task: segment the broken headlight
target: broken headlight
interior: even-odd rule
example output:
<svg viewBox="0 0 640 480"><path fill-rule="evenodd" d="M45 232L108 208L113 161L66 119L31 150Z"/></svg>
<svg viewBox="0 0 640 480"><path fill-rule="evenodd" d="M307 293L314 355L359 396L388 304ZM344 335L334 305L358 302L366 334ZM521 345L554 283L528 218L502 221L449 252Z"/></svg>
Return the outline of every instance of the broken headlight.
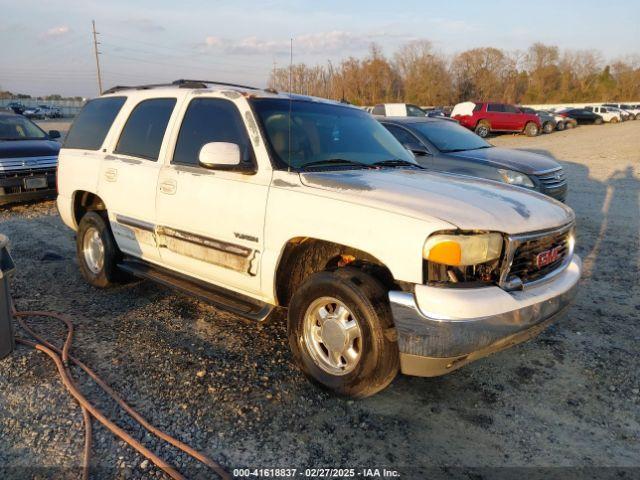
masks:
<svg viewBox="0 0 640 480"><path fill-rule="evenodd" d="M469 287L475 284L486 284L498 282L500 262L503 246L503 236L498 233L484 233L468 234L444 233L433 235L427 239L423 248L424 270L425 282L433 284L464 284Z"/></svg>

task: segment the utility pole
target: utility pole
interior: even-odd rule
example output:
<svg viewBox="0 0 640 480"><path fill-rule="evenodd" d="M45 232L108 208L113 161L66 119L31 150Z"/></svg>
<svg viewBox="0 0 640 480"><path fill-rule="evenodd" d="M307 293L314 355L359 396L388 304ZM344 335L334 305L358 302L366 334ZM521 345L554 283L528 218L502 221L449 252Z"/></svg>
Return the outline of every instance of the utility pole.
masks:
<svg viewBox="0 0 640 480"><path fill-rule="evenodd" d="M99 42L97 40L97 34L95 26L95 22L93 19L92 21L93 41L97 72L97 78L99 90L99 94L101 95L103 91L102 84L101 72L100 68L99 57L100 52L98 50L98 46Z"/></svg>

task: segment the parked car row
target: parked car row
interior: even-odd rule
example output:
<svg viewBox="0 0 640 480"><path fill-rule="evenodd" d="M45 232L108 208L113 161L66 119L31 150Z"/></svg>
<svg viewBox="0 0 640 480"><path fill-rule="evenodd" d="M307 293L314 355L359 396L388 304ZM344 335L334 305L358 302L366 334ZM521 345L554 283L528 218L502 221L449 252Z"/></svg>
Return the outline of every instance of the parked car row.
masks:
<svg viewBox="0 0 640 480"><path fill-rule="evenodd" d="M61 118L63 117L61 109L58 107L46 105L40 105L28 107L19 102L12 102L7 105L15 114L23 115L31 119L46 119Z"/></svg>

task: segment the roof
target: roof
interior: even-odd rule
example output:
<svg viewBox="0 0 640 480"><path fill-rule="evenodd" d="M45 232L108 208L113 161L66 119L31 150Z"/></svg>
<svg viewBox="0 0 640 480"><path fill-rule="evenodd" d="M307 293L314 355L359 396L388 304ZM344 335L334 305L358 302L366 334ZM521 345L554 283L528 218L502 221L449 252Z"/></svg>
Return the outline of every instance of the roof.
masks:
<svg viewBox="0 0 640 480"><path fill-rule="evenodd" d="M351 105L323 98L285 92L279 92L273 89L266 89L250 86L225 82L201 80L180 79L170 83L141 85L135 86L115 86L103 92L103 95L112 95L127 91L141 91L158 90L158 94L162 91L174 91L178 89L190 91L235 92L248 97L271 98L277 98L310 101L347 106Z"/></svg>

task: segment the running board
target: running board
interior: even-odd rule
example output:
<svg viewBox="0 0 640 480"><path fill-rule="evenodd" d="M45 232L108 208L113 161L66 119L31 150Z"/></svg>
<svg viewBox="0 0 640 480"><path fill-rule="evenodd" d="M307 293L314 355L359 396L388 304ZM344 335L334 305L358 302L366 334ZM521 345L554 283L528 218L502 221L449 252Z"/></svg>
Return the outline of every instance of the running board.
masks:
<svg viewBox="0 0 640 480"><path fill-rule="evenodd" d="M117 265L120 269L137 277L150 280L192 296L227 311L258 322L264 322L275 307L271 305L235 292L174 272L136 260L127 259Z"/></svg>

